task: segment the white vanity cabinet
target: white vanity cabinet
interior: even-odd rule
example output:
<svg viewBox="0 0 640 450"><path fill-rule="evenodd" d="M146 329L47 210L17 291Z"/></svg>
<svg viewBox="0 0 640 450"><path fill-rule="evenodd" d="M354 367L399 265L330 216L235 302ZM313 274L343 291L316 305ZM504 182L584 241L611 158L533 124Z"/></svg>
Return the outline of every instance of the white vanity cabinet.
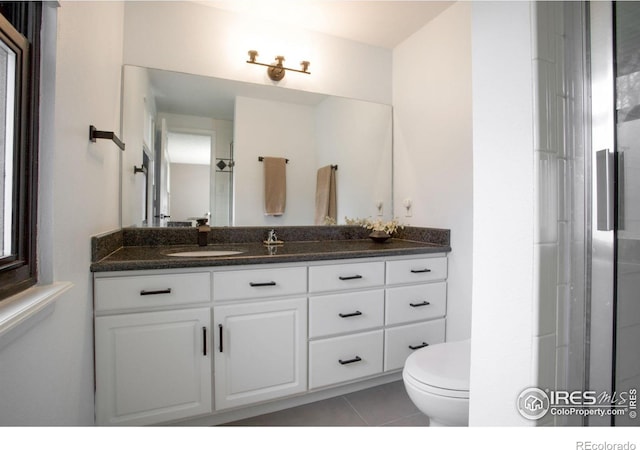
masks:
<svg viewBox="0 0 640 450"><path fill-rule="evenodd" d="M444 341L447 304L447 256L441 254L362 258L345 260L115 272L99 272L94 275L96 392L96 420L98 425L147 425L187 419L219 421L267 408L276 400L283 404L298 402L305 393L322 396L349 385L364 385L396 379L410 353L418 348Z"/></svg>
<svg viewBox="0 0 640 450"><path fill-rule="evenodd" d="M215 409L220 410L245 405L303 392L307 390L307 267L269 269L251 269L215 272L214 277L214 305L213 312L216 331L214 337L215 396Z"/></svg>
<svg viewBox="0 0 640 450"><path fill-rule="evenodd" d="M386 295L385 310L384 371L401 370L406 359L413 351L431 344L445 342L445 321L447 297L447 259L444 255L435 257L386 261Z"/></svg>
<svg viewBox="0 0 640 450"><path fill-rule="evenodd" d="M406 359L413 351L431 344L444 342L445 336L447 258L441 254L425 257L389 258L383 261L337 263L309 267L309 388L314 389L401 369Z"/></svg>
<svg viewBox="0 0 640 450"><path fill-rule="evenodd" d="M309 290L311 295L309 301L309 388L314 389L381 373L383 368L384 282L385 261L364 262L360 261L317 266L310 266L309 271Z"/></svg>
<svg viewBox="0 0 640 450"><path fill-rule="evenodd" d="M148 425L212 412L211 391L212 376L211 371L210 324L211 319L210 298L210 274L205 272L161 275L117 276L97 275L95 279L95 312L96 424L101 425Z"/></svg>

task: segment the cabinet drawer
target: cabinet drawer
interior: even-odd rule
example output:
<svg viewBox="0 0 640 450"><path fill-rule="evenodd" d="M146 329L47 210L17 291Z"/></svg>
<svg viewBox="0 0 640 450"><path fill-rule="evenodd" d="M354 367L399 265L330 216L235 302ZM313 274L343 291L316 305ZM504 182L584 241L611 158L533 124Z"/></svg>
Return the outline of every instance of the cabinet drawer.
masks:
<svg viewBox="0 0 640 450"><path fill-rule="evenodd" d="M386 272L387 278L387 284L398 284L439 280L444 280L447 276L447 257L435 257L433 258L426 258L405 260L391 261L387 262Z"/></svg>
<svg viewBox="0 0 640 450"><path fill-rule="evenodd" d="M337 264L333 265L315 266L309 268L309 292L320 292L364 288L384 285L384 262L379 262Z"/></svg>
<svg viewBox="0 0 640 450"><path fill-rule="evenodd" d="M125 309L144 308L203 303L209 302L211 297L210 276L208 272L198 273L170 274L142 276L95 278L95 306L96 312L100 312Z"/></svg>
<svg viewBox="0 0 640 450"><path fill-rule="evenodd" d="M291 268L261 269L255 269L221 272L216 272L213 277L214 283L214 301L256 298L302 294L306 293L307 287L307 276L306 267L295 267Z"/></svg>
<svg viewBox="0 0 640 450"><path fill-rule="evenodd" d="M399 324L401 323L425 320L444 316L446 312L446 299L447 287L446 282L439 282L399 287L387 289L386 294L385 319L387 325Z"/></svg>
<svg viewBox="0 0 640 450"><path fill-rule="evenodd" d="M444 342L445 336L445 319L432 320L433 321L390 328L385 330L385 340L384 351L385 355L384 370L389 371L403 368L406 358L414 351L426 345L423 344L434 344Z"/></svg>
<svg viewBox="0 0 640 450"><path fill-rule="evenodd" d="M334 334L347 333L382 326L384 319L384 290L379 290L329 295L310 298L309 305L309 334L310 338Z"/></svg>
<svg viewBox="0 0 640 450"><path fill-rule="evenodd" d="M351 335L309 342L309 387L312 389L376 374L382 372L383 330L378 330Z"/></svg>

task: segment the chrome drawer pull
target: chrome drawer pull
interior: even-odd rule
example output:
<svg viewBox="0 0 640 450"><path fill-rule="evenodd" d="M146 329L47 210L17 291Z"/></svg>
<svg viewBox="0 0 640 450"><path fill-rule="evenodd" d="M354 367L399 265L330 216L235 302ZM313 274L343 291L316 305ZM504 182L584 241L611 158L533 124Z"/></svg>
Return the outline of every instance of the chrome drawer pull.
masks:
<svg viewBox="0 0 640 450"><path fill-rule="evenodd" d="M169 294L172 292L171 288L167 288L167 289L151 291L148 291L144 290L140 291L140 295L142 296L151 295L165 294Z"/></svg>
<svg viewBox="0 0 640 450"><path fill-rule="evenodd" d="M428 343L424 342L422 342L422 344L414 346L410 345L408 346L411 350L415 350L418 349L423 348L429 345Z"/></svg>
<svg viewBox="0 0 640 450"><path fill-rule="evenodd" d="M364 278L360 275L355 275L351 276L339 276L339 279L343 281L350 280L360 279Z"/></svg>
<svg viewBox="0 0 640 450"><path fill-rule="evenodd" d="M346 318L355 316L359 316L363 314L363 313L359 311L354 311L356 312L344 314L342 313L337 314L342 318Z"/></svg>
<svg viewBox="0 0 640 450"><path fill-rule="evenodd" d="M411 269L411 273L427 273L431 272L431 269Z"/></svg>
<svg viewBox="0 0 640 450"><path fill-rule="evenodd" d="M344 360L339 359L339 363L342 365L350 364L353 363L358 362L363 360L358 356L355 356L355 358L348 360L342 361Z"/></svg>
<svg viewBox="0 0 640 450"><path fill-rule="evenodd" d="M278 284L274 281L269 281L271 282L264 282L260 283L252 282L249 283L251 287L256 287L271 286L275 286Z"/></svg>
<svg viewBox="0 0 640 450"><path fill-rule="evenodd" d="M413 307L418 307L431 305L430 304L428 301L424 301L420 303L410 303L410 306Z"/></svg>

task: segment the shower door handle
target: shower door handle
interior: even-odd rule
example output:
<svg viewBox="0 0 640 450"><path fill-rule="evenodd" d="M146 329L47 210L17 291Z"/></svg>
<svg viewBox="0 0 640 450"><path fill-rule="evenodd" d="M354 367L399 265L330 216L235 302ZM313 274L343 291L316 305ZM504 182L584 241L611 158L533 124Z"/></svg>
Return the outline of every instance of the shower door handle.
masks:
<svg viewBox="0 0 640 450"><path fill-rule="evenodd" d="M614 155L607 149L596 151L596 180L597 196L596 200L597 216L597 229L601 231L610 231L614 229L615 178Z"/></svg>

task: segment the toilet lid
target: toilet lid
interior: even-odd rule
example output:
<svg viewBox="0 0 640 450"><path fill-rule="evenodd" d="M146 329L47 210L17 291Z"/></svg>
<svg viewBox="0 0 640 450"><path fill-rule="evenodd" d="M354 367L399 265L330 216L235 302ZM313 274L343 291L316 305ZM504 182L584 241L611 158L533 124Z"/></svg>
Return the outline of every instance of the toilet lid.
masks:
<svg viewBox="0 0 640 450"><path fill-rule="evenodd" d="M404 370L415 380L427 385L450 390L469 391L470 369L470 340L435 344L413 352L406 360Z"/></svg>

